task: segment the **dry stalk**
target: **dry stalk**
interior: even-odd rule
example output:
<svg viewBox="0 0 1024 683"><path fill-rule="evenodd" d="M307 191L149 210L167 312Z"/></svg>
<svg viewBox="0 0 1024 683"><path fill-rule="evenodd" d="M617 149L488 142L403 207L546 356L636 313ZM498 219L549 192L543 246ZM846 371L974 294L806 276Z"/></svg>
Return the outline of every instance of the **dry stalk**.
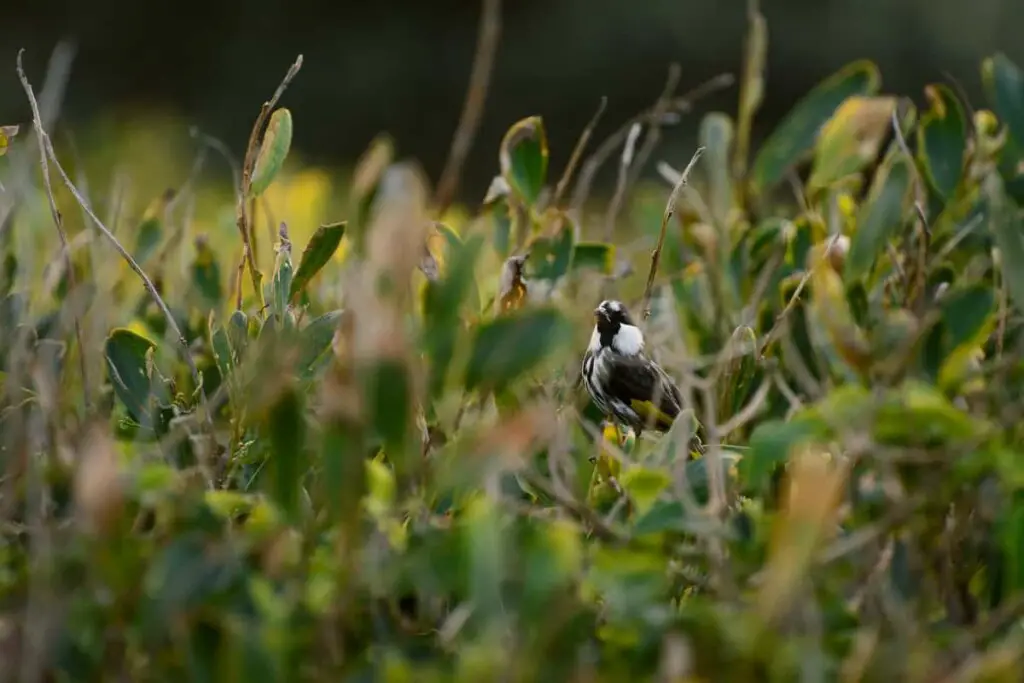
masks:
<svg viewBox="0 0 1024 683"><path fill-rule="evenodd" d="M655 123L654 116L657 103L632 117L601 143L598 147L583 164L575 187L571 204L571 211L579 212L590 193L590 189L596 173L605 162L624 142L634 124L638 122L642 125ZM699 85L689 92L679 97L671 98L669 106L661 119L671 115L684 113L691 110L695 101L732 85L735 79L732 74L725 73L717 76Z"/></svg>
<svg viewBox="0 0 1024 683"><path fill-rule="evenodd" d="M635 154L636 143L642 130L641 124L635 123L631 128L624 145L620 160L618 179L614 193L605 217L604 241L611 242L617 217L620 212L629 184L629 173Z"/></svg>
<svg viewBox="0 0 1024 683"><path fill-rule="evenodd" d="M607 96L602 96L596 111L581 134L575 146L561 177L556 186L552 204L556 206L560 203L566 189L575 171L583 152L592 136L593 132L603 115L607 106Z"/></svg>
<svg viewBox="0 0 1024 683"><path fill-rule="evenodd" d="M661 130L672 107L673 96L678 85L681 75L681 68L676 62L670 66L663 92L652 108L646 136L643 144L637 153L635 162L630 170L629 176L626 182L627 188L635 184L642 170L661 138Z"/></svg>
<svg viewBox="0 0 1024 683"><path fill-rule="evenodd" d="M246 200L250 192L252 176L257 157L260 137L267 120L272 111L288 86L300 70L303 62L301 53L289 69L270 100L264 102L251 132L243 162L240 192L237 197L236 208L236 221L243 243L243 258L250 271L252 285L255 293L262 306L263 296L259 276L255 261L251 239L251 212L247 211ZM241 290L241 283L239 283L239 299Z"/></svg>
<svg viewBox="0 0 1024 683"><path fill-rule="evenodd" d="M651 257L651 264L643 296L642 317L646 321L650 315L650 303L653 283L656 276L667 228L668 223L674 215L677 201L680 193L687 184L689 175L704 151L704 147L698 147L686 167L681 174L676 184L671 191L662 219L658 241Z"/></svg>
<svg viewBox="0 0 1024 683"><path fill-rule="evenodd" d="M193 381L200 391L202 401L205 406L206 398L199 372L191 355L187 342L171 312L150 278L133 257L97 216L77 187L67 174L57 157L50 138L37 119L37 133L44 151L58 172L67 188L88 217L142 281L144 287L160 309L177 340L182 358L189 368ZM38 105L35 100L31 87L25 78L26 92L36 112Z"/></svg>
<svg viewBox="0 0 1024 683"><path fill-rule="evenodd" d="M485 105L501 32L501 0L483 0L476 49L465 100L446 163L440 178L434 200L436 216L442 216L454 199L460 180L461 171L476 136Z"/></svg>
<svg viewBox="0 0 1024 683"><path fill-rule="evenodd" d="M16 62L18 76L32 109L33 125L36 135L40 156L40 165L46 195L51 213L61 244L61 255L67 275L69 293L77 290L77 279L72 265L67 234L65 230L62 217L54 196L50 176L42 118L36 97L24 71L22 60L24 49L20 49L17 55ZM73 311L73 326L78 347L79 365L86 411L90 413L89 386L81 325L79 315Z"/></svg>

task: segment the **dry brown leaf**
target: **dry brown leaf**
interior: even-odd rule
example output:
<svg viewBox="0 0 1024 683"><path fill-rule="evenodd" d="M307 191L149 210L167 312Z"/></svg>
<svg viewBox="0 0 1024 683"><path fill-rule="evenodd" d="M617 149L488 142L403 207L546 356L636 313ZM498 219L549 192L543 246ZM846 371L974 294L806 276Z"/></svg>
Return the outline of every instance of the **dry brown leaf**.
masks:
<svg viewBox="0 0 1024 683"><path fill-rule="evenodd" d="M110 528L119 515L123 507L123 489L121 475L113 440L105 424L97 423L88 428L79 451L74 483L75 500L80 522L88 529L102 532Z"/></svg>
<svg viewBox="0 0 1024 683"><path fill-rule="evenodd" d="M505 312L521 308L528 294L528 289L523 278L524 265L528 255L509 257L504 263L501 274L499 288L499 297L500 311Z"/></svg>

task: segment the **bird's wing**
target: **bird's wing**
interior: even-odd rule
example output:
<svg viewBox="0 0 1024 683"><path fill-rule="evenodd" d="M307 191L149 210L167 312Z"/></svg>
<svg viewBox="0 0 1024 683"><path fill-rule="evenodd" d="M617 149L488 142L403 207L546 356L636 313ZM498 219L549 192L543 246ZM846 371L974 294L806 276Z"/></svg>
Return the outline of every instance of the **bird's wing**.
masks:
<svg viewBox="0 0 1024 683"><path fill-rule="evenodd" d="M616 354L608 359L608 385L609 393L630 405L645 422L653 418L655 427L666 431L681 410L682 400L679 390L661 368L641 354L634 356L623 356Z"/></svg>

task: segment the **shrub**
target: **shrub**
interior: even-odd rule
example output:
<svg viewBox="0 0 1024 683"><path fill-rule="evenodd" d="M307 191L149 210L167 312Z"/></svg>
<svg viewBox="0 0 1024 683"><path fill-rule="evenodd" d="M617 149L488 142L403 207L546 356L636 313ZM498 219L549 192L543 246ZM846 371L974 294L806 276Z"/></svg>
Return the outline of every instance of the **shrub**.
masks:
<svg viewBox="0 0 1024 683"><path fill-rule="evenodd" d="M710 112L699 122L703 156L684 171L658 166L674 190L635 182L671 112L688 109L671 91L583 163L573 192L552 173L542 117L514 122L498 150L495 181L479 211L436 214L423 174L381 137L355 168L336 222L318 227L277 224L263 195L286 176L293 117L273 100L262 109L240 171L232 218L217 218L225 200L209 202L208 236L170 210L200 196L195 181L161 199L129 230L101 217L118 211L70 176L42 126L3 130L0 310L2 385L0 512L0 680L55 680L586 680L859 681L1016 680L1024 647L1024 492L1020 305L1024 300L1024 74L1001 55L981 65L990 108L976 111L948 84L929 85L923 107L882 92L879 71L869 62L852 63L808 94L751 155L750 130L763 87L764 21L755 13L737 113ZM611 293L629 303L645 329L651 351L679 382L707 439L706 455L687 458L688 418L661 437L608 432L577 381L596 302ZM617 153L621 180L603 217L587 197L594 170ZM257 218L274 227L272 255L259 229ZM40 151L47 183L32 183Z"/></svg>

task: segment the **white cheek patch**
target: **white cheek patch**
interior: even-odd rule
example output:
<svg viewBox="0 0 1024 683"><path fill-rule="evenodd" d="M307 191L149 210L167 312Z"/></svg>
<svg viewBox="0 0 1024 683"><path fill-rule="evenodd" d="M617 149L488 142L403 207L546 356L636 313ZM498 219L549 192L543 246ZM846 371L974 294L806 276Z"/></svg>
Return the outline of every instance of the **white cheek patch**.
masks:
<svg viewBox="0 0 1024 683"><path fill-rule="evenodd" d="M641 352L644 347L644 340L641 331L635 326L622 324L614 338L612 344L616 351L627 356L632 356Z"/></svg>

